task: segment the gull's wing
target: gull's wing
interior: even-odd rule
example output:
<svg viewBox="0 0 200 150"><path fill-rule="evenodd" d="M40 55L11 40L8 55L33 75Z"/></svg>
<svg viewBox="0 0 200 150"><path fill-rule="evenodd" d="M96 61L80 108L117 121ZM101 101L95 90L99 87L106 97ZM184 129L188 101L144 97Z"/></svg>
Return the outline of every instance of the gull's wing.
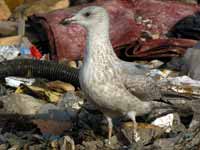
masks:
<svg viewBox="0 0 200 150"><path fill-rule="evenodd" d="M129 91L131 93L139 98L139 99L148 101L153 99L157 99L157 100L161 98L161 95L160 90L157 86L155 80L152 79L152 78L145 75L148 71L149 73L149 68L144 65L141 65L137 63L126 62L124 61L120 61L119 65L120 65L122 72L123 82L125 86Z"/></svg>
<svg viewBox="0 0 200 150"><path fill-rule="evenodd" d="M150 70L147 66L132 62L128 62L122 61L120 60L119 64L121 69L123 70L121 71L125 74L132 75L143 75Z"/></svg>
<svg viewBox="0 0 200 150"><path fill-rule="evenodd" d="M157 85L155 80L150 77L148 77L145 75L131 75L128 74L124 75L125 79L124 78L124 83L125 87L129 90L129 92L138 97L139 99L147 101L153 100L157 100L161 99L161 94L160 89Z"/></svg>

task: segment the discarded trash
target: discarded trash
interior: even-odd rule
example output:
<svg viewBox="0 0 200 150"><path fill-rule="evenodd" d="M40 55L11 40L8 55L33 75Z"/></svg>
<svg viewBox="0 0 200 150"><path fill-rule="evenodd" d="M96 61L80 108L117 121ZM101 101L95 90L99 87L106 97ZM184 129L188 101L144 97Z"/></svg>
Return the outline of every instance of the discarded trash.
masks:
<svg viewBox="0 0 200 150"><path fill-rule="evenodd" d="M35 59L39 59L43 56L42 55L39 51L27 38L23 38L21 43L20 46L20 54L23 56L27 56L31 58L32 57L37 58Z"/></svg>
<svg viewBox="0 0 200 150"><path fill-rule="evenodd" d="M51 89L55 91L64 92L75 91L75 87L72 85L71 84L59 81L54 81L47 83L47 87L50 89Z"/></svg>
<svg viewBox="0 0 200 150"><path fill-rule="evenodd" d="M11 13L9 9L4 0L1 0L0 3L0 20L7 20L11 15Z"/></svg>
<svg viewBox="0 0 200 150"><path fill-rule="evenodd" d="M0 36L13 36L17 34L17 22L5 21L0 21ZM10 44L9 42L8 44Z"/></svg>
<svg viewBox="0 0 200 150"><path fill-rule="evenodd" d="M21 36L17 35L18 36L14 36L8 37L0 38L0 46L15 46L20 44L21 40Z"/></svg>
<svg viewBox="0 0 200 150"><path fill-rule="evenodd" d="M200 6L177 2L186 0L175 0L171 1L155 0L66 0L0 0L0 122L0 149L31 149L76 150L133 149L199 149L200 141L199 119L200 115L200 73L199 68L200 44L196 42L200 37L200 17L199 13ZM129 83L134 82L130 93L141 100L148 93L147 101L152 101L152 105L157 107L144 116L137 117L137 128L141 141L137 143L133 142L134 132L134 124L125 119L121 120L122 126L116 124L111 139L111 144L107 144L107 123L105 118L95 105L89 102L80 86L78 76L82 62L86 33L84 29L74 23L65 27L59 23L63 18L70 17L79 10L87 5L94 5L103 6L109 13L111 23L110 32L110 37L116 53L121 59L126 60L121 62L124 69L120 77L127 72L131 74ZM177 63L180 69L171 70L165 66L170 57L174 59L179 55L187 64ZM70 3L77 6L66 9ZM134 88L141 83L141 89ZM150 122L153 124L139 123L141 122ZM85 5L76 5L83 2ZM141 90L144 94L138 95ZM189 0L193 4L195 0ZM129 84L125 84L127 90ZM146 78L151 79L146 82ZM139 74L136 78L135 73Z"/></svg>
<svg viewBox="0 0 200 150"><path fill-rule="evenodd" d="M50 89L45 89L40 87L32 86L25 85L21 85L15 92L15 93L22 94L29 94L36 97L37 98L47 100L48 102L57 103L58 103L58 100L59 102L61 95L62 97L62 94L54 91L48 90Z"/></svg>
<svg viewBox="0 0 200 150"><path fill-rule="evenodd" d="M0 61L9 60L15 59L20 53L19 50L16 46L0 46Z"/></svg>
<svg viewBox="0 0 200 150"><path fill-rule="evenodd" d="M165 131L169 133L171 130L172 125L173 127L174 115L172 114L168 114L164 116L163 116L159 118L158 118L151 123L152 124L160 127L165 129Z"/></svg>
<svg viewBox="0 0 200 150"><path fill-rule="evenodd" d="M92 4L102 6L108 10L110 17L111 26L110 31L110 37L114 48L116 48L116 53L118 54L121 52L121 48L127 45L129 46L135 44L141 37L144 32L154 33L159 34L159 39L154 42L150 42L150 44L146 44L141 51L140 50L140 45L135 47L138 48L138 52L136 56L144 59L144 55L147 58L151 58L156 55L152 52L155 50L157 52L162 53L162 55L157 53L156 57L162 57L166 56L166 53L163 54L162 49L163 48L165 52L168 51L167 56L177 56L176 52L179 54L184 52L187 48L191 46L191 43L196 44L190 40L175 39L164 42L166 40L161 40L161 42L166 44L158 44L160 39L166 38L166 33L180 20L189 15L193 15L195 12L199 11L199 7L196 5L188 5L183 3L179 3L175 1L144 0L136 1L112 0L106 1L102 0L102 1ZM36 35L40 34L42 38L37 40L45 41L49 43L47 43L50 47L52 59L53 58L60 60L64 59L73 60L81 59L83 56L83 52L85 48L86 34L85 30L81 27L77 25L69 25L65 27L59 24L62 19L71 16L81 8L86 6L79 6L66 10L58 10L50 13L37 15L30 17L29 24L35 29ZM137 17L141 17L143 21L148 20L153 25L149 29L149 23L141 24L137 22ZM131 47L130 51L129 56L135 57L133 50ZM145 54L142 50L149 50ZM151 51L152 46L155 49ZM186 48L182 47L184 44ZM180 11L182 13L176 13ZM45 39L45 35L48 37ZM176 40L182 42L176 42ZM179 46L175 46L178 43ZM147 49L149 45L149 49Z"/></svg>
<svg viewBox="0 0 200 150"><path fill-rule="evenodd" d="M30 59L15 59L13 60L5 61L1 63L0 64L0 78L3 79L6 77L11 76L25 77L40 78L45 78L51 80L61 80L61 81L70 83L76 87L79 86L78 74L79 70L74 68L69 67L63 64L61 64L51 61L42 61ZM54 69L57 68L56 70Z"/></svg>
<svg viewBox="0 0 200 150"><path fill-rule="evenodd" d="M28 85L32 85L35 81L35 79L31 79L16 77L7 77L5 78L6 84L7 85L12 87L16 87L16 88L20 86L21 84Z"/></svg>
<svg viewBox="0 0 200 150"><path fill-rule="evenodd" d="M46 0L36 0L38 1L32 0L27 0L29 1L25 1L25 3L19 6L16 11L23 11L25 16L28 16L40 13L45 13L60 9L67 8L69 5L69 0L50 0L52 1Z"/></svg>

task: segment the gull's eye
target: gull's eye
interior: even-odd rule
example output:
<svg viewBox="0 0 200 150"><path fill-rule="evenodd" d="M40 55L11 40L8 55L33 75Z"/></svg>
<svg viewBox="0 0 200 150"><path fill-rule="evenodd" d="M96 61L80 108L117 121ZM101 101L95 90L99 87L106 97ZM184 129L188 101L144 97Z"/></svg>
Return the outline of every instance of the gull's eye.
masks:
<svg viewBox="0 0 200 150"><path fill-rule="evenodd" d="M86 17L88 17L92 14L89 12L88 12L84 13L85 18Z"/></svg>

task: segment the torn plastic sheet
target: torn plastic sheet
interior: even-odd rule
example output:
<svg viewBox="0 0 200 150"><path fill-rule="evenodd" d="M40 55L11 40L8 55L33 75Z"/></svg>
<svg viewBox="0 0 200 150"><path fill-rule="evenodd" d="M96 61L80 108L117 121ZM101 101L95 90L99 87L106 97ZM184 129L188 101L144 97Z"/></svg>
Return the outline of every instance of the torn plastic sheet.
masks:
<svg viewBox="0 0 200 150"><path fill-rule="evenodd" d="M16 58L20 53L19 49L15 46L0 46L0 62L6 60L10 60Z"/></svg>
<svg viewBox="0 0 200 150"><path fill-rule="evenodd" d="M200 81L198 80L191 79L190 77L186 76L171 77L170 74L173 72L170 70L164 70L162 71L157 69L153 69L147 74L150 76L155 79L159 80L158 83L158 84L161 88L166 90L171 91L178 93L183 94L194 96L200 96Z"/></svg>
<svg viewBox="0 0 200 150"><path fill-rule="evenodd" d="M31 78L30 79L17 77L9 76L11 77L7 77L5 78L6 84L7 85L11 87L15 87L16 88L20 86L21 84L28 85L32 85L35 81L35 79Z"/></svg>

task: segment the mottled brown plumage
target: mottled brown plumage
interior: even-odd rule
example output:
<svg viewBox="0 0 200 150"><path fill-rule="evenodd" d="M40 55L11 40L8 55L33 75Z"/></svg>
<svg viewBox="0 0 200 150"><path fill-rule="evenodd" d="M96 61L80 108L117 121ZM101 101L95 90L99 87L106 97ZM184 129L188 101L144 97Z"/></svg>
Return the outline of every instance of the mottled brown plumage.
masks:
<svg viewBox="0 0 200 150"><path fill-rule="evenodd" d="M136 124L135 117L139 115L143 115L148 113L152 110L152 106L149 100L153 98L160 98L159 92L156 87L154 82L151 78L147 78L144 74L146 70L146 68L138 64L134 63L125 62L119 59L114 52L109 38L109 18L108 14L104 8L95 6L91 6L83 9L78 12L74 17L64 20L64 22L78 23L86 28L88 32L87 39L87 45L84 56L84 62L79 75L80 83L82 89L88 98L94 102L97 106L105 115L108 121L109 129L109 140L111 135L112 129L112 118L116 116L122 115L126 115L134 122L136 130ZM135 129L135 140L138 140L137 133Z"/></svg>

